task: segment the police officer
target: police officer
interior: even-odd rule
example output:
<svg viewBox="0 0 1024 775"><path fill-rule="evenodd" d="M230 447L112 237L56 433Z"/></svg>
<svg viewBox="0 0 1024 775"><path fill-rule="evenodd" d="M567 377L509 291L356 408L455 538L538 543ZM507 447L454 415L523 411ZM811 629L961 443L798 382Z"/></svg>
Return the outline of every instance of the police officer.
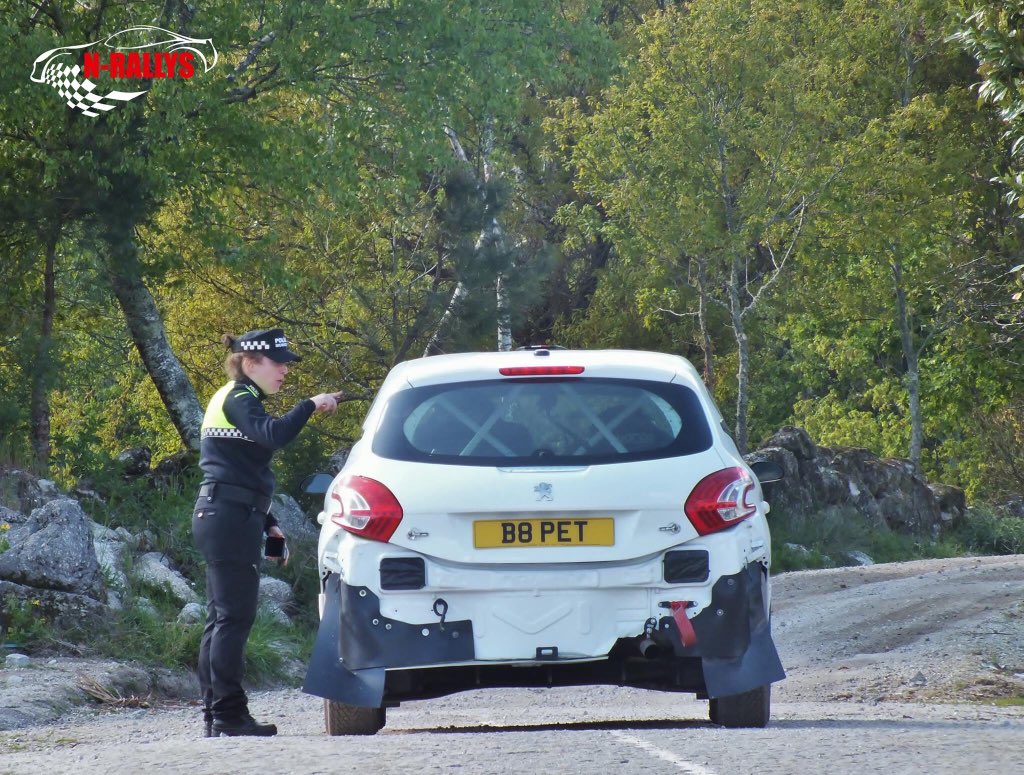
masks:
<svg viewBox="0 0 1024 775"><path fill-rule="evenodd" d="M208 615L199 652L198 675L204 698L205 736L276 735L276 725L258 723L249 713L246 694L242 686L245 645L256 615L264 534L285 538L270 510L275 481L270 465L273 453L294 439L314 412L334 412L343 393L323 393L304 400L281 417L273 417L263 408L263 397L279 392L291 363L302 359L288 349L288 342L282 329L250 331L237 338L225 334L221 341L232 351L223 365L230 381L213 396L206 410L201 433L200 466L204 474L192 520L194 540L207 565ZM287 561L286 548L280 560Z"/></svg>

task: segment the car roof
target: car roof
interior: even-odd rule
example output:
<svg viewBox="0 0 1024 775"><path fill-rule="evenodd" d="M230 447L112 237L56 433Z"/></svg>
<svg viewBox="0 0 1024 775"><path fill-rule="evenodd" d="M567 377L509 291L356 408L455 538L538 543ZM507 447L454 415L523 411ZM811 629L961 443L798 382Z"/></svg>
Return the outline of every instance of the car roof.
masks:
<svg viewBox="0 0 1024 775"><path fill-rule="evenodd" d="M433 356L407 361L395 367L387 381L402 381L415 387L453 382L502 378L498 369L507 367L560 366L583 366L583 377L628 378L678 382L703 387L698 374L690 362L679 356L656 352L632 350L596 350L533 349L502 352L476 352ZM398 385L393 385L393 389L400 389Z"/></svg>

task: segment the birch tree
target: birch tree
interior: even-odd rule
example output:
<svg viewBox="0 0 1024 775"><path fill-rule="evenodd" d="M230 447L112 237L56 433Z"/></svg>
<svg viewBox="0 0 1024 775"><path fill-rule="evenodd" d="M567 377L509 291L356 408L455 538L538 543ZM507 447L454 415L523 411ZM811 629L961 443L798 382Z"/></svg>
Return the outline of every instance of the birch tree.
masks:
<svg viewBox="0 0 1024 775"><path fill-rule="evenodd" d="M816 203L842 164L830 155L827 93L812 58L823 31L812 10L781 10L773 4L732 1L699 2L652 17L640 30L640 51L620 81L601 96L592 118L575 116L571 130L577 134L572 160L578 170L578 189L605 204L612 222L607 233L621 243L643 234L654 261L682 254L694 262L698 301L720 305L726 310L737 355L735 437L741 450L748 446L748 409L751 362L748 321L770 298L771 290L791 262Z"/></svg>

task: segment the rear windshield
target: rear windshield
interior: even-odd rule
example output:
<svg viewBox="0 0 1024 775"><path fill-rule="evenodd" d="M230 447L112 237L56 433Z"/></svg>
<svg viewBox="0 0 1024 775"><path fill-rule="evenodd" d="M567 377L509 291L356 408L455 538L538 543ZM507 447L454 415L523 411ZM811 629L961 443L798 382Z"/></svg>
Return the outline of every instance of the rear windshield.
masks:
<svg viewBox="0 0 1024 775"><path fill-rule="evenodd" d="M675 384L630 380L581 378L542 378L479 381L413 388L399 392L389 401L373 440L373 453L391 459L477 466L571 466L613 463L687 455L707 450L712 444L710 429L697 395L688 387Z"/></svg>

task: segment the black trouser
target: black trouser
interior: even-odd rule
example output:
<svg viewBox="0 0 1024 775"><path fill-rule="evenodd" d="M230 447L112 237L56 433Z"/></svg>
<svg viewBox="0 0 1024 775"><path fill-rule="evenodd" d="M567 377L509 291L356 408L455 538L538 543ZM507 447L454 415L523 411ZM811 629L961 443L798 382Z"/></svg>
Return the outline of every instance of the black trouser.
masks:
<svg viewBox="0 0 1024 775"><path fill-rule="evenodd" d="M256 616L265 515L250 506L215 496L212 501L202 497L193 512L192 529L196 545L207 563L208 614L199 653L198 674L205 707L211 710L214 718L233 719L247 712L247 697L242 685L245 645Z"/></svg>

